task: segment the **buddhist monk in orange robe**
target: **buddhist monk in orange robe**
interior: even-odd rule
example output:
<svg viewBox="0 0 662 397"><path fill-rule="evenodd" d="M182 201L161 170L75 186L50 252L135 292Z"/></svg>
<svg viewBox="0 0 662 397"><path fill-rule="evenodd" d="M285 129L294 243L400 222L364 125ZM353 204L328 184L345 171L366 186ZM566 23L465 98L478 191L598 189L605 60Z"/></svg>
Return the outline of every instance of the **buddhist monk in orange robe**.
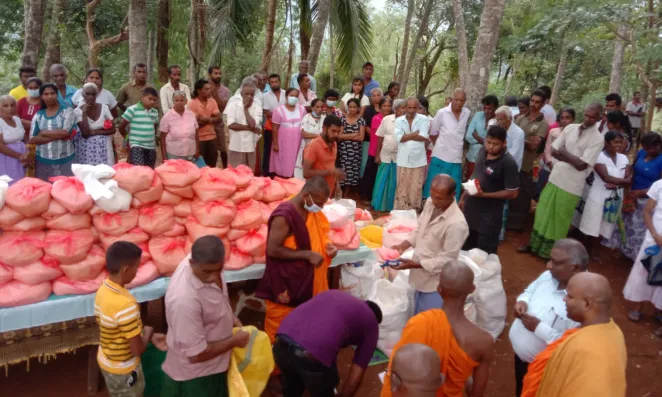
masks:
<svg viewBox="0 0 662 397"><path fill-rule="evenodd" d="M580 328L568 330L561 338L551 344L536 357L529 367L523 383L522 397L570 397L581 396L624 397L626 393L626 382L625 375L627 360L627 355L623 333L610 316L610 309L612 298L611 288L608 280L604 276L588 272L583 272L571 277L567 287L566 305L568 317L581 324Z"/></svg>
<svg viewBox="0 0 662 397"><path fill-rule="evenodd" d="M493 353L493 339L489 334L467 320L464 314L464 306L467 296L474 291L474 274L467 266L457 261L450 261L441 271L438 291L444 301L443 309L434 309L423 312L411 318L405 327L401 338L394 348L380 397L392 397L391 373L394 356L402 346L413 343L425 344L435 350L441 359L441 365L439 371L445 378L443 385L437 389L436 396L460 397L464 395L466 381L473 376L473 385L467 390L469 397L479 397L483 395L487 384L489 369Z"/></svg>

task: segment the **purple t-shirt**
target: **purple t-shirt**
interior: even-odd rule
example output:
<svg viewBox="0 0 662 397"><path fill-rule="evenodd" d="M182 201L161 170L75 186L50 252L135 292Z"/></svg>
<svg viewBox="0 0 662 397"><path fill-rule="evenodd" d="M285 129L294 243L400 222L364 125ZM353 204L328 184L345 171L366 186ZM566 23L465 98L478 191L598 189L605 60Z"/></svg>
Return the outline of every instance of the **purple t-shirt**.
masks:
<svg viewBox="0 0 662 397"><path fill-rule="evenodd" d="M282 321L277 334L286 335L297 343L324 365L328 367L332 366L340 349L352 345L357 346L354 357L354 363L365 369L368 365L377 345L378 335L378 325L375 315L367 304L363 301L350 295L346 292L338 290L329 290L318 295L298 307Z"/></svg>

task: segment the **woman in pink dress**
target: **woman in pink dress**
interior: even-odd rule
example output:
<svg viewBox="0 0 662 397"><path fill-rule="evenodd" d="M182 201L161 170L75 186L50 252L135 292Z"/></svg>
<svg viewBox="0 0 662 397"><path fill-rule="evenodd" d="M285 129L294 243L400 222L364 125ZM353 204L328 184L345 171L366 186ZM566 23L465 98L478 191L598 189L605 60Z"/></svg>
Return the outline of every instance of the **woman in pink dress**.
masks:
<svg viewBox="0 0 662 397"><path fill-rule="evenodd" d="M301 127L302 121L306 113L306 109L299 104L299 91L295 88L289 88L286 92L286 103L276 108L273 112L272 118L273 130L273 141L272 145L269 171L281 177L289 178L293 176L295 164L301 140Z"/></svg>

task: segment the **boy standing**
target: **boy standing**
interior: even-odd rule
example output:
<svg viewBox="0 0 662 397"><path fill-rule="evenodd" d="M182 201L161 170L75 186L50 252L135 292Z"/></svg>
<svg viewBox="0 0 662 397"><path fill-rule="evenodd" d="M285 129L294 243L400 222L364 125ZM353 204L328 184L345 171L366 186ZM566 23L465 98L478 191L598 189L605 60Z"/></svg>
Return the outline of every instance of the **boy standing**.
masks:
<svg viewBox="0 0 662 397"><path fill-rule="evenodd" d="M156 160L155 139L155 133L159 119L158 118L158 112L155 105L159 99L157 91L154 88L148 87L142 91L142 96L140 102L127 108L123 114L119 129L122 135L126 140L128 134L128 142L130 151L129 158L129 163L135 165L144 165L154 168ZM131 131L126 131L128 126Z"/></svg>
<svg viewBox="0 0 662 397"><path fill-rule="evenodd" d="M496 254L503 220L503 208L506 201L517 197L519 189L518 165L512 156L507 150L507 133L505 129L499 126L493 125L488 130L484 142L484 146L477 155L474 169L471 178L478 181L479 188L476 194L470 195L465 191L460 201L460 207L463 208L466 220L469 227L469 236L466 240L463 250L478 248L490 254Z"/></svg>
<svg viewBox="0 0 662 397"><path fill-rule="evenodd" d="M95 300L95 315L100 327L100 344L97 359L111 397L142 397L145 385L145 380L140 362L140 358L153 334L153 329L147 326L143 327L141 320L139 307L135 298L123 286L132 281L136 274L140 261L142 250L134 244L126 241L119 241L112 244L108 249L106 255L106 267L110 276L105 280L97 292Z"/></svg>

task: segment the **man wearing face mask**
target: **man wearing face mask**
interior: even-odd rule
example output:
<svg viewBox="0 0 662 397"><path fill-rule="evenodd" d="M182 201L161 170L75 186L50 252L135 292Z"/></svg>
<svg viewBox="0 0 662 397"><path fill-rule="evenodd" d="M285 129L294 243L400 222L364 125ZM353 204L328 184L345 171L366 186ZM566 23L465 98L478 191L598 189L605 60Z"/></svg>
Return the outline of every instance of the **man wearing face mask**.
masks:
<svg viewBox="0 0 662 397"><path fill-rule="evenodd" d="M283 319L299 305L328 289L327 271L332 259L336 256L337 250L328 237L330 226L321 209L330 194L329 186L323 177L317 176L308 180L300 192L292 198L281 203L272 213L268 222L268 234L265 272L257 288L256 296L266 301L265 331L269 336L273 345L276 333Z"/></svg>

